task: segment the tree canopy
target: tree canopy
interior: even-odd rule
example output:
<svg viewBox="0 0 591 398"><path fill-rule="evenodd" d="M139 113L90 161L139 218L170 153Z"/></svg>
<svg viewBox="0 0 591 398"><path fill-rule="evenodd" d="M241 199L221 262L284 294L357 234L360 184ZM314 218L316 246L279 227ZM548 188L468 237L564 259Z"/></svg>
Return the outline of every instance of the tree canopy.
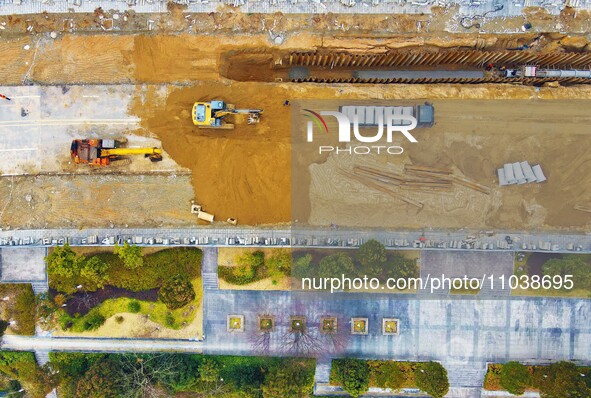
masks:
<svg viewBox="0 0 591 398"><path fill-rule="evenodd" d="M449 383L447 375L447 370L440 364L436 362L426 362L428 363L423 363L418 366L415 372L415 381L418 388L436 398L443 398L449 390Z"/></svg>
<svg viewBox="0 0 591 398"><path fill-rule="evenodd" d="M585 398L591 396L591 386L590 375L582 374L580 369L574 363L562 361L553 364L540 371L541 375L537 375L538 387L543 398Z"/></svg>
<svg viewBox="0 0 591 398"><path fill-rule="evenodd" d="M122 260L125 268L132 270L138 269L144 265L144 262L142 254L142 247L135 245L130 245L126 241L123 246L115 245L114 249L114 253Z"/></svg>
<svg viewBox="0 0 591 398"><path fill-rule="evenodd" d="M518 362L512 361L503 365L501 369L500 379L500 383L503 388L512 394L518 395L522 395L530 383L530 375L526 367Z"/></svg>
<svg viewBox="0 0 591 398"><path fill-rule="evenodd" d="M353 397L358 397L368 391L369 385L370 370L366 361L348 358L337 361L333 361L333 366L336 366L335 372L344 390L349 393Z"/></svg>
<svg viewBox="0 0 591 398"><path fill-rule="evenodd" d="M274 398L278 397L289 398L299 398L312 396L313 390L313 374L307 367L296 361L292 361L284 366L278 366L271 369L265 378L262 388L263 398Z"/></svg>
<svg viewBox="0 0 591 398"><path fill-rule="evenodd" d="M345 253L337 253L325 257L320 260L318 273L321 278L330 277L340 277L342 273L347 277L355 277L355 270L353 261L350 256Z"/></svg>
<svg viewBox="0 0 591 398"><path fill-rule="evenodd" d="M165 281L159 290L158 294L159 298L168 308L172 310L183 307L196 298L196 295L192 284L188 277L179 274Z"/></svg>
<svg viewBox="0 0 591 398"><path fill-rule="evenodd" d="M542 271L544 275L554 276L555 275L573 275L574 287L578 289L591 289L591 255L575 254L568 254L560 258L551 259L544 263L542 267Z"/></svg>

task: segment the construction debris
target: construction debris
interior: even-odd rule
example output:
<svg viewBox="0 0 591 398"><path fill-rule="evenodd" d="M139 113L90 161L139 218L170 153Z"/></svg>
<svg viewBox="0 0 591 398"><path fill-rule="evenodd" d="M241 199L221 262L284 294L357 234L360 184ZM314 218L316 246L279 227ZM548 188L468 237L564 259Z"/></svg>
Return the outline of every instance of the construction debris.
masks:
<svg viewBox="0 0 591 398"><path fill-rule="evenodd" d="M341 169L339 172L340 174L359 182L366 186L379 191L387 194L395 198L419 208L423 208L423 203L417 201L410 198L404 196L396 192L389 188L383 186L378 183L373 182L367 178L362 177L347 171Z"/></svg>
<svg viewBox="0 0 591 398"><path fill-rule="evenodd" d="M546 181L546 178L542 170L540 165L530 166L526 160L522 162L508 163L503 166L504 167L498 169L497 172L499 180L499 185L503 186L516 184L521 185L527 183L539 182L538 183Z"/></svg>

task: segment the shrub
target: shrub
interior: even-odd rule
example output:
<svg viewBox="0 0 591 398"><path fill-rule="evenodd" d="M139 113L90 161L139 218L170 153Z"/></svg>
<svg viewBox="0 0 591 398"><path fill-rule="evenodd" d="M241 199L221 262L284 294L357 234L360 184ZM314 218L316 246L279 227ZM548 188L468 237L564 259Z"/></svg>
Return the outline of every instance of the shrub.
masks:
<svg viewBox="0 0 591 398"><path fill-rule="evenodd" d="M124 322L124 317L119 315L120 316L116 316L115 319L116 323L120 324Z"/></svg>
<svg viewBox="0 0 591 398"><path fill-rule="evenodd" d="M336 366L335 373L339 383L342 385L343 389L349 393L353 397L359 397L359 395L364 394L369 389L369 378L370 374L369 367L366 361L355 359L342 359L344 360L333 361L333 366Z"/></svg>
<svg viewBox="0 0 591 398"><path fill-rule="evenodd" d="M66 303L67 299L65 295L61 294L58 294L54 296L53 300L56 306L57 305L58 307L62 307L62 305Z"/></svg>
<svg viewBox="0 0 591 398"><path fill-rule="evenodd" d="M500 383L503 388L504 389L512 394L518 395L522 395L530 383L530 375L526 367L518 362L512 361L502 365L500 375Z"/></svg>
<svg viewBox="0 0 591 398"><path fill-rule="evenodd" d="M61 329L65 331L71 329L73 325L73 318L68 314L64 312L58 317L58 325L59 323Z"/></svg>
<svg viewBox="0 0 591 398"><path fill-rule="evenodd" d="M226 267L218 267L218 273L221 278L230 283L238 285L245 285L264 278L264 253L261 251L257 251L250 253L246 253L236 258L236 266Z"/></svg>
<svg viewBox="0 0 591 398"><path fill-rule="evenodd" d="M198 370L199 376L201 380L206 383L210 383L217 382L219 379L220 369L220 365L216 361L212 359L207 358L199 365Z"/></svg>
<svg viewBox="0 0 591 398"><path fill-rule="evenodd" d="M375 385L380 388L390 388L394 390L403 387L406 380L405 375L401 369L400 365L396 362L392 361L374 361L378 363L373 369L372 373L375 379Z"/></svg>
<svg viewBox="0 0 591 398"><path fill-rule="evenodd" d="M545 398L586 398L591 396L591 386L587 384L588 377L581 377L582 370L571 362L561 361L540 369L536 383L536 387L540 389L541 396Z"/></svg>
<svg viewBox="0 0 591 398"><path fill-rule="evenodd" d="M92 331L97 329L104 324L106 320L104 316L97 312L91 312L85 317L84 324L83 323L84 330Z"/></svg>
<svg viewBox="0 0 591 398"><path fill-rule="evenodd" d="M139 313L141 309L141 303L136 300L130 300L128 304L128 311L131 313Z"/></svg>
<svg viewBox="0 0 591 398"><path fill-rule="evenodd" d="M436 362L426 362L428 363L423 363L418 366L415 372L415 380L417 387L428 394L432 395L435 398L441 398L445 396L449 390L449 384L446 369L440 364Z"/></svg>
<svg viewBox="0 0 591 398"><path fill-rule="evenodd" d="M175 320L174 316L170 313L168 313L165 318L165 324L170 327L174 326L175 322Z"/></svg>
<svg viewBox="0 0 591 398"><path fill-rule="evenodd" d="M103 253L99 254L110 266L109 276L111 285L118 287L135 291L147 290L160 287L164 281L172 275L181 274L193 279L200 275L200 271L202 255L201 250L193 247L181 247L177 248L165 249L144 257L144 266L138 269L129 269L124 267L123 262L118 256L111 253Z"/></svg>
<svg viewBox="0 0 591 398"><path fill-rule="evenodd" d="M278 274L283 275L290 275L291 271L292 261L292 257L290 251L286 249L278 249L267 259L265 261L265 266L266 270L269 275L274 275Z"/></svg>
<svg viewBox="0 0 591 398"><path fill-rule="evenodd" d="M320 260L318 273L321 278L330 277L340 277L342 273L347 277L352 277L355 275L355 271L353 261L349 255L345 253L337 253L332 255L326 256Z"/></svg>
<svg viewBox="0 0 591 398"><path fill-rule="evenodd" d="M292 271L292 275L297 278L311 277L315 276L312 271L315 271L315 267L313 267L312 260L312 254L306 254L299 257L294 260Z"/></svg>
<svg viewBox="0 0 591 398"><path fill-rule="evenodd" d="M186 276L179 274L167 280L159 290L158 294L159 298L168 308L172 310L183 307L195 299L196 295L192 283Z"/></svg>
<svg viewBox="0 0 591 398"><path fill-rule="evenodd" d="M277 397L288 398L300 398L312 396L313 390L314 378L312 369L304 363L297 361L288 361L280 366L276 366L269 370L266 376L262 388L263 398L273 398Z"/></svg>

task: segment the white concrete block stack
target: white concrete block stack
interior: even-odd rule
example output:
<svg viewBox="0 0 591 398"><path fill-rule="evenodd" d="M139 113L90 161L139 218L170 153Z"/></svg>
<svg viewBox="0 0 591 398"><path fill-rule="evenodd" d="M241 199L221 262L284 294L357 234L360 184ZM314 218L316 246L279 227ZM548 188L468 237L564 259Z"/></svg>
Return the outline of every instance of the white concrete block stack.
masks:
<svg viewBox="0 0 591 398"><path fill-rule="evenodd" d="M521 162L507 163L501 168L497 169L497 172L499 180L499 185L502 186L517 184L519 185L527 183L533 183L535 182L540 183L546 181L546 178L539 164L532 166L526 161Z"/></svg>

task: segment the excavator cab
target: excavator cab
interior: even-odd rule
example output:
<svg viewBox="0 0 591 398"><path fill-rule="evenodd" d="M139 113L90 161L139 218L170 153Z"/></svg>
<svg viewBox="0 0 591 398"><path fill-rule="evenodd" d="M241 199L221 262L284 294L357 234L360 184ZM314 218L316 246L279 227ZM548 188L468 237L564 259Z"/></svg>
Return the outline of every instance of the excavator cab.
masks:
<svg viewBox="0 0 591 398"><path fill-rule="evenodd" d="M234 105L225 103L224 101L218 100L214 100L210 102L195 102L192 109L192 120L195 125L200 128L227 129L233 129L235 125L225 121L225 116L240 114L247 115L247 123L250 124L258 123L263 110L255 109L236 109Z"/></svg>

